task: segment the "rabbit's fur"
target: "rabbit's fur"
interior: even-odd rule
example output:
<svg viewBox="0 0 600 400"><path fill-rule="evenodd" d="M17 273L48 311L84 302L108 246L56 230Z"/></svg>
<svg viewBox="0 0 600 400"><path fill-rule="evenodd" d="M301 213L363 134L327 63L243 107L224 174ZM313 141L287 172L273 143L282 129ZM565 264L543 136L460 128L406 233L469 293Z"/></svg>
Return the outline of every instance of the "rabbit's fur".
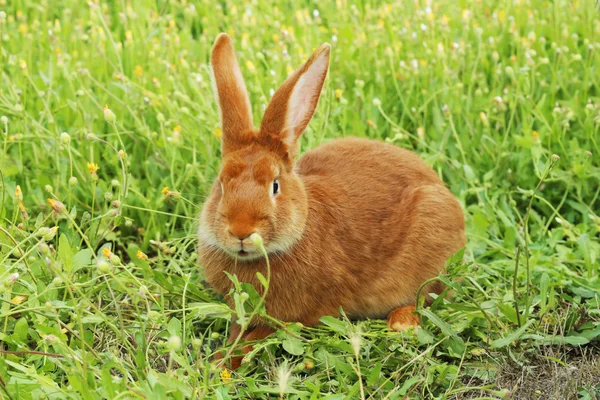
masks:
<svg viewBox="0 0 600 400"><path fill-rule="evenodd" d="M266 260L249 239L254 232L262 236L271 266L271 279L266 300L267 314L284 321L297 321L307 325L317 324L321 316L339 314L340 305L350 317L388 318L389 327L399 330L418 323L413 313L416 293L422 283L443 271L445 261L465 244L463 212L459 203L431 168L414 153L383 142L354 138L338 139L311 150L296 161L299 138L312 117L328 70L330 49L328 44L319 47L308 61L287 79L273 97L265 112L260 129L254 129L249 100L230 38L223 33L217 37L211 56L215 87L222 123L222 169L202 210L199 234L199 257L207 280L216 291L226 295L234 286L225 273L236 274L239 281L251 283L260 293L263 289L256 276L257 271L267 276ZM254 336L246 332L246 338L264 337L271 329L258 325ZM441 286L434 284L424 289L424 293L441 290ZM232 336L240 335L239 326L233 326Z"/></svg>

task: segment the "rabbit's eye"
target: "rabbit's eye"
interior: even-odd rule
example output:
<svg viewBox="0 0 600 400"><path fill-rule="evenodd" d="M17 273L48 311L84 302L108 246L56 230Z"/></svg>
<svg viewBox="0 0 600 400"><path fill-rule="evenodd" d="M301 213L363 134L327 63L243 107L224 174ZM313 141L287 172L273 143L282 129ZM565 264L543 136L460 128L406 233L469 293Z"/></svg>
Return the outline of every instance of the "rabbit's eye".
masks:
<svg viewBox="0 0 600 400"><path fill-rule="evenodd" d="M279 185L278 180L274 180L272 184L272 195L275 195L279 193Z"/></svg>

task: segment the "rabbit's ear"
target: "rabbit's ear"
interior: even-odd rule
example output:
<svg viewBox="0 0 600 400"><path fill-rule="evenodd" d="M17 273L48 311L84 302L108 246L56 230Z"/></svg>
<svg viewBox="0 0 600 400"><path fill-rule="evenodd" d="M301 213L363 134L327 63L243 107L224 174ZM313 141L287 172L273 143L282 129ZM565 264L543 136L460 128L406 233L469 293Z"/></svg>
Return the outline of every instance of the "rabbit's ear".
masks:
<svg viewBox="0 0 600 400"><path fill-rule="evenodd" d="M318 48L306 63L293 73L274 94L265 112L260 129L260 135L269 137L285 145L285 150L291 158L295 157L298 150L298 140L312 117L318 102L325 79L328 71L331 45L325 43Z"/></svg>
<svg viewBox="0 0 600 400"><path fill-rule="evenodd" d="M231 38L226 33L220 33L216 39L211 54L211 59L213 90L218 104L222 126L222 154L237 150L247 144L253 135L253 126L252 113L249 98L233 46Z"/></svg>

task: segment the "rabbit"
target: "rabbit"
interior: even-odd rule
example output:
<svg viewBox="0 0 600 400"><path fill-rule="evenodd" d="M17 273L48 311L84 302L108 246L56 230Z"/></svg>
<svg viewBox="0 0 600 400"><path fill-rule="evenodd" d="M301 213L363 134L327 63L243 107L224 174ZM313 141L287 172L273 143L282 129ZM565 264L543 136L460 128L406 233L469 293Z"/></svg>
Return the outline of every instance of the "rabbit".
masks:
<svg viewBox="0 0 600 400"><path fill-rule="evenodd" d="M252 284L259 293L264 293L256 272L267 277L267 264L264 256L250 238L253 233L261 235L270 262L271 278L265 302L267 314L282 321L297 322L308 326L317 324L322 316L340 316L340 307L353 319L386 318L389 328L399 331L418 324L415 313L415 300L419 286L443 271L446 260L465 245L465 225L461 205L431 168L415 153L381 141L358 138L341 138L323 144L299 157L299 140L315 111L329 67L330 45L326 43L317 48L308 61L288 77L272 97L258 130L254 126L249 98L230 37L222 32L216 39L211 54L214 89L222 125L221 147L222 167L200 214L198 255L207 282L232 305L234 301L226 296L234 286L227 274L236 275L239 281ZM230 342L240 335L246 341L264 338L275 330L261 320L256 320L245 333L236 322L230 329ZM422 293L440 293L444 286L432 282ZM241 360L239 356L232 364L235 369Z"/></svg>

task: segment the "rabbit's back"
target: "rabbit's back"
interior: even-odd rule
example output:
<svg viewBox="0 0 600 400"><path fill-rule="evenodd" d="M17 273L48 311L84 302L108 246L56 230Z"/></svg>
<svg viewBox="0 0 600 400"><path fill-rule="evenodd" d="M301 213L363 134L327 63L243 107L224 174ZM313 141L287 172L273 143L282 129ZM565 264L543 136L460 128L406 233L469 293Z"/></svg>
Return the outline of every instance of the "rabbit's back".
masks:
<svg viewBox="0 0 600 400"><path fill-rule="evenodd" d="M372 317L383 316L394 308L413 301L420 283L442 272L445 260L464 245L464 216L458 202L430 167L414 153L385 143L363 139L350 138L333 141L306 153L298 162L296 171L304 182L309 204L309 217L301 245L296 248L305 260L316 266L323 278L313 280L312 293L331 293L323 297L322 307L327 307L326 303L341 305L350 315ZM320 314L325 315L336 311L324 309Z"/></svg>

